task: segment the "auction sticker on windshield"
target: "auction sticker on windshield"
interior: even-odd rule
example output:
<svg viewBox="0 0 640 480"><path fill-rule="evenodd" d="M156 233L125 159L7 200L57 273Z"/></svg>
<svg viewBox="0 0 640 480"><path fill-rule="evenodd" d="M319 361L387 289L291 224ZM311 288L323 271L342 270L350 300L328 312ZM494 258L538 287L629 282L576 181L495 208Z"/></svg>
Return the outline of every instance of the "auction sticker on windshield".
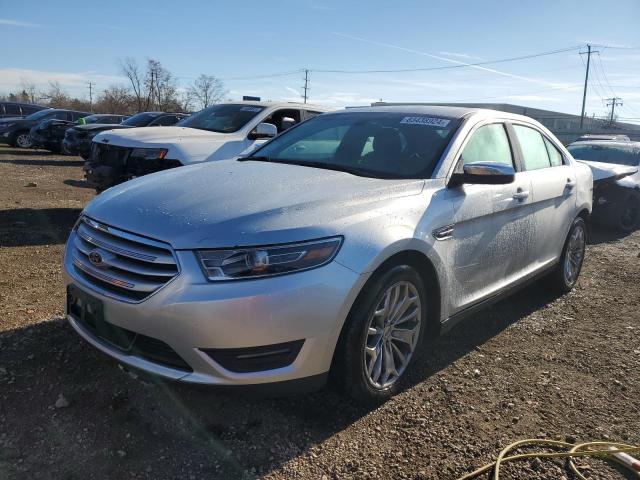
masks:
<svg viewBox="0 0 640 480"><path fill-rule="evenodd" d="M407 124L420 125L440 127L445 128L450 122L450 120L440 118L419 116L417 117L405 117L399 122L402 124Z"/></svg>
<svg viewBox="0 0 640 480"><path fill-rule="evenodd" d="M258 112L262 110L262 107L255 107L245 106L240 109L241 111Z"/></svg>

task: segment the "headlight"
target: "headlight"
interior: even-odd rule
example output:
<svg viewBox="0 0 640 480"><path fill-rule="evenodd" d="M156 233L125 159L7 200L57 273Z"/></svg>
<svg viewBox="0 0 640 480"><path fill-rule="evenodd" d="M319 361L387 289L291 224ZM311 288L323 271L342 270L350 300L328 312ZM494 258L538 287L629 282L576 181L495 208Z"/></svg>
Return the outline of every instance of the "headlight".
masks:
<svg viewBox="0 0 640 480"><path fill-rule="evenodd" d="M134 148L131 154L131 157L140 158L147 160L163 159L167 153L167 149L155 148Z"/></svg>
<svg viewBox="0 0 640 480"><path fill-rule="evenodd" d="M342 242L342 236L300 243L230 250L204 250L196 252L205 276L212 281L216 281L263 277L290 273L318 267L328 263L334 258L338 251Z"/></svg>

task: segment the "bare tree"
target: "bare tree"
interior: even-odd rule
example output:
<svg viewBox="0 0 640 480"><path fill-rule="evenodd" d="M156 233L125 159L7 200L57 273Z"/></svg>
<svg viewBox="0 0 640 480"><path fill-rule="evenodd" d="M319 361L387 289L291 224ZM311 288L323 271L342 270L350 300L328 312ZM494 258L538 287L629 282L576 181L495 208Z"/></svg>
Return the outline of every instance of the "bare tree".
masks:
<svg viewBox="0 0 640 480"><path fill-rule="evenodd" d="M128 114L133 112L137 103L135 98L131 95L130 91L126 86L120 85L111 85L100 94L95 104L96 111L102 113Z"/></svg>
<svg viewBox="0 0 640 480"><path fill-rule="evenodd" d="M223 82L214 76L210 75L201 74L188 89L188 94L201 108L205 108L211 105L218 103L224 99L226 92Z"/></svg>
<svg viewBox="0 0 640 480"><path fill-rule="evenodd" d="M68 106L71 100L70 96L65 92L58 81L49 81L49 88L45 94L44 93L44 97L48 102L49 106L55 108L64 108Z"/></svg>
<svg viewBox="0 0 640 480"><path fill-rule="evenodd" d="M145 80L138 63L134 58L128 57L123 60L121 60L120 65L122 73L129 79L137 107L137 111L140 112L148 108L148 95L145 95Z"/></svg>
<svg viewBox="0 0 640 480"><path fill-rule="evenodd" d="M147 59L147 72L145 82L150 100L149 104L155 109L167 111L174 111L180 109L180 102L178 98L178 91L176 82L170 71L163 67L159 61L152 59Z"/></svg>
<svg viewBox="0 0 640 480"><path fill-rule="evenodd" d="M164 68L158 60L151 59L147 59L146 68L144 72L135 59L131 58L127 58L121 61L121 69L123 73L129 80L137 106L137 112L151 109L168 110L176 110L180 109L180 103L178 96L177 84L171 72Z"/></svg>
<svg viewBox="0 0 640 480"><path fill-rule="evenodd" d="M20 80L22 91L22 95L25 101L35 104L38 100L39 96L37 88L35 84L22 77Z"/></svg>

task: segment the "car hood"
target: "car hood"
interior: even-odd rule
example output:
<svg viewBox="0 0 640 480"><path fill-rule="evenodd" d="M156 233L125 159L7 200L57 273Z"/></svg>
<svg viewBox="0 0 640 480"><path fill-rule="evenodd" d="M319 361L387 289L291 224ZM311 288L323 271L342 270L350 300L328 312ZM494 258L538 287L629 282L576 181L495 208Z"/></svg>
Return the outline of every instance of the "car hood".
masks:
<svg viewBox="0 0 640 480"><path fill-rule="evenodd" d="M111 124L91 123L93 124L78 125L74 127L76 129L80 131L94 131L103 130L118 129L135 128L129 125L115 124Z"/></svg>
<svg viewBox="0 0 640 480"><path fill-rule="evenodd" d="M5 117L0 119L0 126L3 124L8 123L12 123L18 120L22 120L25 118L23 117Z"/></svg>
<svg viewBox="0 0 640 480"><path fill-rule="evenodd" d="M182 142L192 142L196 141L207 142L228 138L228 134L219 133L185 127L159 126L161 127L140 127L114 133L106 132L97 136L94 141L126 146L146 146L156 144L178 144Z"/></svg>
<svg viewBox="0 0 640 480"><path fill-rule="evenodd" d="M2 123L0 123L0 128L4 124L10 123L16 125L24 125L31 126L36 125L42 121L43 120L28 120L24 118L16 118L9 120L4 118Z"/></svg>
<svg viewBox="0 0 640 480"><path fill-rule="evenodd" d="M593 180L596 181L612 178L620 179L638 172L638 167L614 164L576 159L578 161L587 165L591 168L593 175Z"/></svg>
<svg viewBox="0 0 640 480"><path fill-rule="evenodd" d="M85 214L102 223L169 243L176 249L217 248L290 242L343 234L346 227L389 212L393 200L419 194L423 190L424 180L393 180L359 177L348 173L300 166L261 162L228 160L184 167L145 176L111 188L96 197L85 209Z"/></svg>

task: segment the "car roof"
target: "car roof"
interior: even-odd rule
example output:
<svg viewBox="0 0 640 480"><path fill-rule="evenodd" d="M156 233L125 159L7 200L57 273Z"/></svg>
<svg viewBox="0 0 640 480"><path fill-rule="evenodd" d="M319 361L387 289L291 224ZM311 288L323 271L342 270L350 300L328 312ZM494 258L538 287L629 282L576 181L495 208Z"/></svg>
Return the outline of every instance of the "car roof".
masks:
<svg viewBox="0 0 640 480"><path fill-rule="evenodd" d="M640 147L640 141L614 140L597 140L582 140L570 143L568 146L579 145L590 145L624 147Z"/></svg>
<svg viewBox="0 0 640 480"><path fill-rule="evenodd" d="M478 116L488 118L494 118L518 120L537 125L541 124L530 117L497 110L457 106L428 105L406 104L397 104L397 105L354 107L330 113L339 114L358 112L366 113L369 112L380 112L427 115L432 115L442 117L455 119L473 116Z"/></svg>
<svg viewBox="0 0 640 480"><path fill-rule="evenodd" d="M254 106L268 107L273 108L296 108L318 110L325 112L331 111L331 109L327 107L308 103L294 102L282 102L260 101L226 101L221 104L232 104Z"/></svg>
<svg viewBox="0 0 640 480"><path fill-rule="evenodd" d="M20 102L6 101L2 100L1 102L0 100L0 104L9 105L29 106L43 109L47 109L50 107L45 107L40 105L26 102Z"/></svg>

